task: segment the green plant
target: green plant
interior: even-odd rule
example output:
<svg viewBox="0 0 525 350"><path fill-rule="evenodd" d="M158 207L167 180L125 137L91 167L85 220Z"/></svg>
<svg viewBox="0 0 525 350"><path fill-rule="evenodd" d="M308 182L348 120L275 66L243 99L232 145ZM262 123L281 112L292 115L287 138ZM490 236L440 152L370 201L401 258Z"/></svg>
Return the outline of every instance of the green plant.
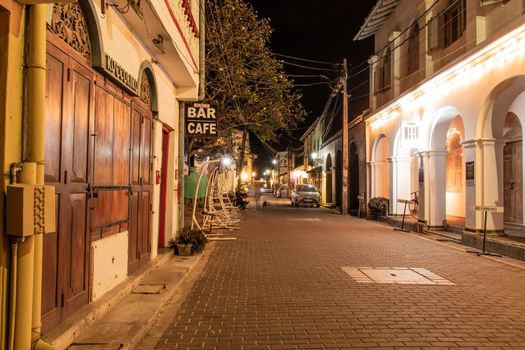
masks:
<svg viewBox="0 0 525 350"><path fill-rule="evenodd" d="M388 198L382 197L374 197L373 199L372 197L368 203L368 207L373 213L377 213L380 215L386 215L388 210L389 202Z"/></svg>
<svg viewBox="0 0 525 350"><path fill-rule="evenodd" d="M204 233L199 229L184 228L179 231L176 237L174 243L183 245L190 244L192 245L192 250L191 248L192 253L200 253L204 248L208 240Z"/></svg>

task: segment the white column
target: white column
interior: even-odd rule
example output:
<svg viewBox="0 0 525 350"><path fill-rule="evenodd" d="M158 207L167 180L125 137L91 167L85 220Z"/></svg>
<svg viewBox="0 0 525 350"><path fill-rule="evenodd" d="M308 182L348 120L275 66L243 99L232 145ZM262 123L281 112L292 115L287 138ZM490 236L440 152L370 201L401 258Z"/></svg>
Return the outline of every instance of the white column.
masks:
<svg viewBox="0 0 525 350"><path fill-rule="evenodd" d="M331 167L332 177L331 175L332 185L332 204L336 205L337 198L336 189L337 191L336 184L336 180L337 174L336 167Z"/></svg>
<svg viewBox="0 0 525 350"><path fill-rule="evenodd" d="M367 163L368 172L367 170L368 180L368 189L369 197L368 199L372 198L376 196L375 179L375 161L371 161Z"/></svg>
<svg viewBox="0 0 525 350"><path fill-rule="evenodd" d="M368 59L369 67L370 65L369 72L369 104L370 108L372 111L376 110L377 106L377 99L374 92L375 92L376 86L375 87L376 82L375 77L377 70L378 56L374 55L373 55Z"/></svg>
<svg viewBox="0 0 525 350"><path fill-rule="evenodd" d="M398 214L397 207L397 161L395 157L391 157L386 159L388 160L390 171L390 177L389 202L390 200L389 207L389 212L392 214Z"/></svg>
<svg viewBox="0 0 525 350"><path fill-rule="evenodd" d="M429 183L429 187L430 191L428 192L430 196L428 203L430 204L428 226L433 227L439 227L444 226L444 222L446 222L446 159L447 151L428 151Z"/></svg>
<svg viewBox="0 0 525 350"><path fill-rule="evenodd" d="M469 180L465 179L465 222L465 229L471 231L476 231L476 213L470 209L472 206L476 205L476 178L473 180ZM476 153L476 144L475 140L470 140L462 142L464 155L463 159L467 165L470 161L475 163ZM466 175L468 174L469 170L465 168Z"/></svg>
<svg viewBox="0 0 525 350"><path fill-rule="evenodd" d="M477 205L493 206L504 207L503 172L503 152L504 142L494 139L479 139L477 142L475 184L476 182L476 199ZM487 217L487 230L492 231L503 232L503 221L504 217L503 213L490 212ZM476 230L482 230L484 222L480 211L476 215Z"/></svg>
<svg viewBox="0 0 525 350"><path fill-rule="evenodd" d="M391 52L391 61L392 65L391 70L391 87L392 99L398 96L400 92L401 65L401 42L402 40L399 31L393 31L389 37L389 41L392 45L393 50Z"/></svg>
<svg viewBox="0 0 525 350"><path fill-rule="evenodd" d="M430 189L429 182L429 161L428 152L425 151L417 153L418 161L418 185L419 183L418 192L418 220L428 224L429 218L429 210L430 206L429 203L430 194L429 193Z"/></svg>

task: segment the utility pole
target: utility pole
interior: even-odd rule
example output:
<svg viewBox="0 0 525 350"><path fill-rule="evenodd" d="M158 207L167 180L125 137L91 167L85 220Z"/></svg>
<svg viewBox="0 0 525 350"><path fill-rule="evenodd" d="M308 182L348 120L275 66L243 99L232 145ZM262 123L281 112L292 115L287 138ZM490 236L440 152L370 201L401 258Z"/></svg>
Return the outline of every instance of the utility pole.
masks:
<svg viewBox="0 0 525 350"><path fill-rule="evenodd" d="M348 213L348 168L349 164L348 157L348 144L349 140L348 129L348 104L347 81L348 78L347 61L345 57L343 60L343 128L343 141L342 182L342 193L341 214L343 215Z"/></svg>

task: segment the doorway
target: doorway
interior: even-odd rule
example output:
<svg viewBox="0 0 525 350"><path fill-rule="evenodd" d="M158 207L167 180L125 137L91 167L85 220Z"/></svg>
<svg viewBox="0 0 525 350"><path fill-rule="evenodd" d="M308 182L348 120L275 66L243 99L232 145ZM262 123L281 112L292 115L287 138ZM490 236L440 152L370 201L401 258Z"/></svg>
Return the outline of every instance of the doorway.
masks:
<svg viewBox="0 0 525 350"><path fill-rule="evenodd" d="M158 244L159 248L163 248L166 244L165 233L166 214L167 176L168 165L169 147L169 129L165 126L163 126L162 131L162 155L160 179L160 192L159 215L159 239Z"/></svg>
<svg viewBox="0 0 525 350"><path fill-rule="evenodd" d="M508 113L504 126L504 135L505 143L503 151L504 195L504 222L523 224L523 185L522 152L523 148L522 137L522 127L520 122L516 115L512 113Z"/></svg>

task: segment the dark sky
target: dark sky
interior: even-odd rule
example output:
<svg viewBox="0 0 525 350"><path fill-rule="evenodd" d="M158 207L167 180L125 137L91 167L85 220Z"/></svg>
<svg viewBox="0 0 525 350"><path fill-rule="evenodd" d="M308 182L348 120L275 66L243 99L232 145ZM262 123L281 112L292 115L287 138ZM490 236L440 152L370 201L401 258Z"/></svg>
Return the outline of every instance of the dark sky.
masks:
<svg viewBox="0 0 525 350"><path fill-rule="evenodd" d="M373 54L373 38L360 41L352 40L377 0L326 0L322 1L304 0L245 0L252 5L261 18L269 18L271 26L274 30L271 41L271 49L275 53L326 62L342 63L344 57L348 59L349 75L348 88L351 94L349 108L350 120L368 107L368 73L366 60ZM308 114L303 124L293 132L292 141L284 136L279 144L272 145L279 151L287 148L289 143L294 147L300 146L296 141L321 113L331 92L330 86L325 85L299 87L303 95L302 102ZM285 64L285 69L288 74L299 75L314 75L321 74L336 78L337 72L301 68ZM252 141L252 148L259 156L258 167L265 166L271 157L261 149L259 141ZM337 67L280 57L287 62L325 69L337 69ZM320 83L324 80L319 77L293 77L296 84Z"/></svg>

